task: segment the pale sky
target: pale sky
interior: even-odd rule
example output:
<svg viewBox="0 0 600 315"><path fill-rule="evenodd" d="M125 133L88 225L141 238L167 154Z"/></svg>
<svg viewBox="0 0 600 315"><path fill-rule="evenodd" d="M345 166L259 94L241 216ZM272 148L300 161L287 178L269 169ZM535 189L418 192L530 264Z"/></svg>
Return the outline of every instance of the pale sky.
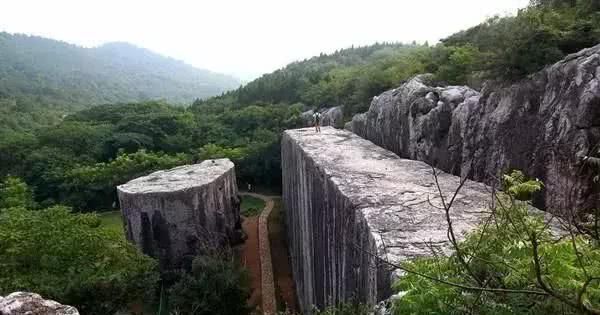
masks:
<svg viewBox="0 0 600 315"><path fill-rule="evenodd" d="M125 41L183 61L197 67L234 75L247 80L282 67L291 62L346 47L370 44L378 41L405 42L417 41L435 43L441 38L474 25L495 14L510 14L527 5L529 0L331 0L197 0L193 1L169 0L2 0L0 12L0 31L38 35L89 47L112 41Z"/></svg>

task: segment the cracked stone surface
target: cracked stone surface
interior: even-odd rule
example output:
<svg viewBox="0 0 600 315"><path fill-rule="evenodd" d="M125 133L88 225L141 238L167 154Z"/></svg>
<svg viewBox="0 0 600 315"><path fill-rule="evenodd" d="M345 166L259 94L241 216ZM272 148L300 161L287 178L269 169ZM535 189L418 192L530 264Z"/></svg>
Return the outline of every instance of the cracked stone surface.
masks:
<svg viewBox="0 0 600 315"><path fill-rule="evenodd" d="M449 252L445 214L434 180L431 167L423 162L404 159L350 132L323 126L322 133L317 134L310 128L285 131L282 141L283 198L286 214L289 247L299 302L304 312L308 312L313 304L320 307L354 299L373 304L389 296L393 271L363 251L368 251L396 263L416 257L432 255L430 246L439 251ZM489 207L490 192L484 184L468 181L457 197L452 210L452 218L455 229L460 238L478 224ZM448 201L460 182L460 178L440 171L439 181L445 197Z"/></svg>
<svg viewBox="0 0 600 315"><path fill-rule="evenodd" d="M521 169L528 176L544 181L546 189L533 200L537 207L559 214L571 209L586 210L598 208L598 191L592 180L597 170L580 163L582 156L600 156L598 145L600 141L600 44L568 56L564 59L510 86L498 87L488 83L480 93L466 86L435 87L427 75L417 76L395 89L387 91L373 99L368 112L355 116L347 128L359 135L405 158L424 161L456 175L465 176L491 185L503 174L512 169Z"/></svg>
<svg viewBox="0 0 600 315"><path fill-rule="evenodd" d="M5 297L0 297L0 315L76 315L80 315L76 308L67 305L63 305L53 300L45 300L38 294L26 292L14 292Z"/></svg>
<svg viewBox="0 0 600 315"><path fill-rule="evenodd" d="M170 170L160 171L133 180L117 187L127 238L134 243L146 254L159 260L161 271L188 265L196 254L201 254L201 248L226 246L241 241L240 203L236 182L234 164L228 159L206 160L199 164L177 167Z"/></svg>

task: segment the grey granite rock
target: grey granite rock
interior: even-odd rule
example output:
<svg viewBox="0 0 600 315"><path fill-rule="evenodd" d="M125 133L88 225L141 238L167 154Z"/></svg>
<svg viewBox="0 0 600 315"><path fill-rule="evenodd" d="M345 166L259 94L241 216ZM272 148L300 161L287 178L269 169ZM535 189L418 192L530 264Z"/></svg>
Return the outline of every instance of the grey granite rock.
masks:
<svg viewBox="0 0 600 315"><path fill-rule="evenodd" d="M343 106L335 106L337 107L325 108L319 110L322 116L321 122L321 126L332 126L339 129L344 129L344 117ZM300 116L303 122L303 126L309 127L314 125L313 117L314 111L310 110L302 113Z"/></svg>
<svg viewBox="0 0 600 315"><path fill-rule="evenodd" d="M430 84L427 76L418 76L397 88L383 93L372 101L369 111L354 117L351 126L353 132L405 158L425 161L453 174L467 176L475 180L491 184L496 182L500 175L512 169L521 169L529 176L545 181L545 190L535 201L536 206L558 213L568 209L587 210L598 206L597 192L592 182L594 170L579 163L582 156L599 156L598 147L600 140L600 45L569 56L563 60L519 82L507 87L486 86L481 93L464 86L435 87Z"/></svg>
<svg viewBox="0 0 600 315"><path fill-rule="evenodd" d="M0 297L0 315L79 315L77 309L71 306L61 304L52 300L45 300L39 294L24 292L14 292L5 297Z"/></svg>
<svg viewBox="0 0 600 315"><path fill-rule="evenodd" d="M227 159L205 161L199 164L183 166L164 171L159 171L131 181L118 187L118 192L127 238L134 243L145 253L158 259L162 270L181 267L183 263L189 262L204 247L228 246L241 240L241 229L238 191L236 183L234 164Z"/></svg>
<svg viewBox="0 0 600 315"><path fill-rule="evenodd" d="M313 118L314 110L307 110L309 111L302 112L300 115L301 120L302 122L302 126L307 127L313 126L314 125Z"/></svg>
<svg viewBox="0 0 600 315"><path fill-rule="evenodd" d="M344 119L343 106L338 106L336 107L328 108L323 111L323 117L322 126L331 126L340 129L344 128Z"/></svg>
<svg viewBox="0 0 600 315"><path fill-rule="evenodd" d="M373 304L389 296L391 283L394 272L365 251L396 263L409 259L432 254L429 247L448 253L447 227L439 196L435 187L431 167L422 162L404 159L350 132L323 126L322 133L317 134L310 128L285 131L282 142L283 200L286 211L286 220L292 265L299 303L306 314L313 304L319 308L342 301L356 300ZM460 237L478 224L488 206L489 194L485 185L468 181L458 197L452 213L455 228ZM442 172L439 177L441 186L446 196L454 192L460 181L458 177Z"/></svg>

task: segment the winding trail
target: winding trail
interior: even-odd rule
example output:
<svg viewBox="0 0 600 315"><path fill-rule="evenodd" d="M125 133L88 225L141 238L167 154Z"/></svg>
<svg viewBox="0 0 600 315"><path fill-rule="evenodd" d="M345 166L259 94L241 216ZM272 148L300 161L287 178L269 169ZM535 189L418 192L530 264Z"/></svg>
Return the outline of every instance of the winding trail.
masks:
<svg viewBox="0 0 600 315"><path fill-rule="evenodd" d="M268 227L268 219L274 205L273 197L254 193L243 192L239 194L258 198L266 202L265 206L258 219L258 246L260 261L260 278L261 276L260 292L262 303L261 307L263 314L272 315L277 312L276 294L275 287L270 245Z"/></svg>

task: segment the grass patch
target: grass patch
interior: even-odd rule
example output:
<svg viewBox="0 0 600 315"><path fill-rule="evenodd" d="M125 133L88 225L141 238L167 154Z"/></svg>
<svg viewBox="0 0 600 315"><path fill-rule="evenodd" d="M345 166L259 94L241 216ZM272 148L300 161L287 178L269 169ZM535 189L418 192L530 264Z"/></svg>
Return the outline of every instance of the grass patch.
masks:
<svg viewBox="0 0 600 315"><path fill-rule="evenodd" d="M121 215L120 211L112 211L110 212L106 212L98 213L98 217L100 218L101 222L101 226L106 229L116 232L124 236L123 224Z"/></svg>
<svg viewBox="0 0 600 315"><path fill-rule="evenodd" d="M249 196L245 196L245 194L242 198L240 208L242 215L249 217L255 216L261 213L261 212L265 206L265 202L261 199L255 197Z"/></svg>

